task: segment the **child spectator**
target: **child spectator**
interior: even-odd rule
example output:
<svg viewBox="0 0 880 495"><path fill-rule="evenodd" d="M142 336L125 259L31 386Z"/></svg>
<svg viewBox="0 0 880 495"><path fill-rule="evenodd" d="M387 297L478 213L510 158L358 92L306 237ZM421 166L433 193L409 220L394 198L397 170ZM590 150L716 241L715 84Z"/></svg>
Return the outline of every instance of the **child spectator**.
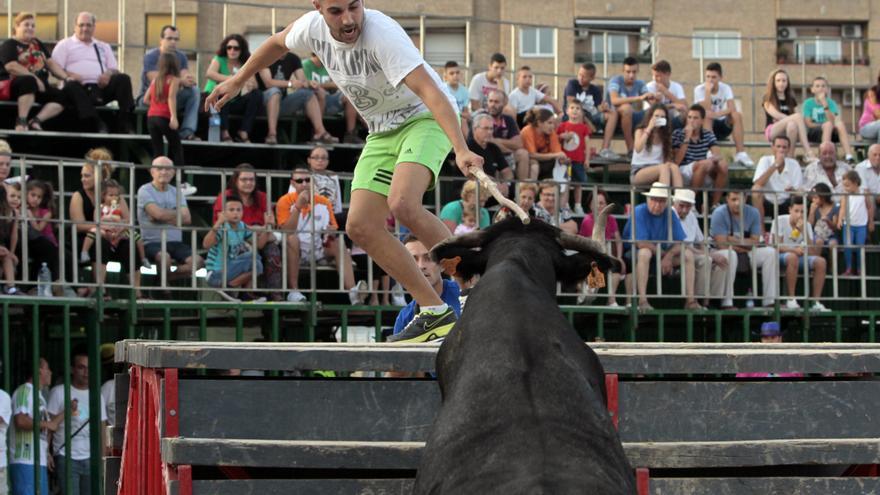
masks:
<svg viewBox="0 0 880 495"><path fill-rule="evenodd" d="M6 192L7 201L9 205L16 214L20 213L21 207L21 182L15 182L13 183L6 183L4 184Z"/></svg>
<svg viewBox="0 0 880 495"><path fill-rule="evenodd" d="M553 170L558 166L567 166L570 160L562 150L558 135L555 133L556 119L553 112L545 108L531 108L524 117L525 126L521 132L523 144L529 154L530 159L529 180L541 180L553 178L559 181L565 177L557 177Z"/></svg>
<svg viewBox="0 0 880 495"><path fill-rule="evenodd" d="M842 196L840 203L840 211L837 221L837 228L842 231L844 242L846 246L845 251L846 270L842 276L859 276L859 259L857 255L857 246L864 245L866 240L869 228L873 233L874 210L870 195L862 195L861 179L857 172L849 171L844 175L843 184L846 195ZM852 261L855 256L855 263Z"/></svg>
<svg viewBox="0 0 880 495"><path fill-rule="evenodd" d="M640 186L649 185L658 182L678 188L683 186L683 179L678 165L673 163L672 131L666 106L660 103L656 103L650 107L647 115L637 127L634 142L634 150L631 163L630 181L632 185Z"/></svg>
<svg viewBox="0 0 880 495"><path fill-rule="evenodd" d="M533 87L534 76L529 66L522 66L519 70L517 76L517 86L508 96L508 105L510 112L516 115L517 124L522 128L524 120L527 111L538 105L548 107L557 113L561 112L558 103L553 99Z"/></svg>
<svg viewBox="0 0 880 495"><path fill-rule="evenodd" d="M613 242L613 247L607 252L620 263L615 272L614 268L609 279L609 297L606 305L614 308L619 307L616 301L616 292L622 277L626 275L626 266L623 260L623 243L616 220L612 215L608 215L606 223L605 238L607 242ZM579 230L579 234L591 238L595 219L595 214L602 211L608 205L608 196L604 190L599 189L588 201L591 212L584 217ZM583 284L581 294L578 299L579 305L587 302L589 295L588 285Z"/></svg>
<svg viewBox="0 0 880 495"><path fill-rule="evenodd" d="M574 214L580 216L584 215L582 203L582 184L587 183L586 169L589 165L589 139L591 132L589 127L584 120L585 116L580 101L575 100L568 103L567 108L569 120L561 123L557 129L557 133L561 139L563 151L571 162L571 176L574 182Z"/></svg>
<svg viewBox="0 0 880 495"><path fill-rule="evenodd" d="M158 74L151 84L144 99L149 104L148 117L148 127L151 138L153 157L164 156L163 136L168 140L170 157L174 163L180 165L184 163L183 152L180 137L177 131L179 124L177 118L177 95L180 83L180 73L176 53L163 53L160 57L158 67Z"/></svg>
<svg viewBox="0 0 880 495"><path fill-rule="evenodd" d="M596 66L591 63L584 63L578 70L576 78L569 81L564 91L565 102L576 101L580 103L584 112L585 120L594 132L602 131L603 140L602 147L598 154L601 158L618 160L621 157L610 149L610 143L617 125L617 115L607 101L603 99L602 88L592 84L596 74Z"/></svg>
<svg viewBox="0 0 880 495"><path fill-rule="evenodd" d="M469 93L468 88L461 84L461 69L456 61L449 61L445 64L443 76L444 80L449 91L456 101L461 118L463 134L468 135L469 124L470 120L470 112Z"/></svg>
<svg viewBox="0 0 880 495"><path fill-rule="evenodd" d="M252 258L250 240L254 232L242 221L243 203L238 196L227 196L223 212L219 214L215 223L203 240L203 247L209 250L206 265L208 272L208 284L212 287L219 288L225 285L232 288L245 287L252 287ZM268 230L262 230L257 238L256 247L259 251L267 243L271 234ZM256 253L256 270L258 275L262 273L263 267L260 255ZM250 294L242 294L242 300L254 300ZM225 275L224 272L224 257L225 259Z"/></svg>
<svg viewBox="0 0 880 495"><path fill-rule="evenodd" d="M51 221L55 217L54 191L50 183L35 179L31 179L26 185L26 210L25 214L28 222L28 252L32 262L29 267L32 276L35 280L44 261L51 271L53 280L58 280L58 243Z"/></svg>
<svg viewBox="0 0 880 495"><path fill-rule="evenodd" d="M15 286L15 271L19 260L15 254L18 238L17 222L15 220L16 212L9 204L7 200L7 186L0 189L0 264L2 264L2 268L5 286L3 294L12 295L19 294L18 290Z"/></svg>
<svg viewBox="0 0 880 495"><path fill-rule="evenodd" d="M477 202L477 182L474 180L470 180L464 183L460 192L460 200L451 201L442 207L439 216L450 231L455 231L458 225L462 223L462 214L464 210L476 206ZM490 224L490 216L488 210L483 207L490 195L488 190L480 184L479 189L480 216L479 219L479 228L487 228Z"/></svg>
<svg viewBox="0 0 880 495"><path fill-rule="evenodd" d="M845 124L840 116L839 105L831 98L827 79L821 76L815 78L811 86L812 97L804 101L803 112L809 142L818 143L832 142L832 140L839 141L844 149L846 163L851 165L855 163Z"/></svg>
<svg viewBox="0 0 880 495"><path fill-rule="evenodd" d="M814 232L816 245L820 247L826 246L831 247L837 246L839 242L836 230L839 207L833 202L830 187L824 183L817 183L813 188L810 195L811 203L808 216L808 221L812 226Z"/></svg>
<svg viewBox="0 0 880 495"><path fill-rule="evenodd" d="M466 208L462 212L462 222L455 227L454 235L458 235L472 232L478 229L476 219L476 204Z"/></svg>
<svg viewBox="0 0 880 495"><path fill-rule="evenodd" d="M821 298L825 281L827 265L826 260L820 256L821 248L815 242L814 234L811 225L804 221L804 205L803 196L792 196L789 214L780 216L773 221L770 229L774 244L778 247L780 267L785 267L785 277L788 299L785 305L785 309L796 310L802 309L796 299L796 285L798 272L804 268L805 262L809 267L814 301L810 311L825 312L830 311L817 299Z"/></svg>
<svg viewBox="0 0 880 495"><path fill-rule="evenodd" d="M130 239L131 235L129 230L124 225L126 217L121 207L121 200L124 190L120 183L112 179L108 179L103 182L101 190L102 194L101 203L101 221L112 225L102 226L102 231L109 236L109 243L116 249L122 239ZM91 262L90 251L96 239L94 227L86 236L83 242L80 257L80 263L87 264ZM138 231L134 229L133 234L135 239L138 255L142 265L147 268L151 266L145 255L143 242Z"/></svg>
<svg viewBox="0 0 880 495"><path fill-rule="evenodd" d="M878 74L877 83L872 87L866 91L862 114L858 122L859 134L864 140L880 143L880 74Z"/></svg>
<svg viewBox="0 0 880 495"><path fill-rule="evenodd" d="M799 138L807 157L812 158L816 157L810 147L803 116L796 111L797 101L792 91L788 75L783 69L777 69L770 73L763 99L763 106L766 117L765 138L772 143L777 136L786 135L792 144L788 153L793 157L795 153L795 144Z"/></svg>

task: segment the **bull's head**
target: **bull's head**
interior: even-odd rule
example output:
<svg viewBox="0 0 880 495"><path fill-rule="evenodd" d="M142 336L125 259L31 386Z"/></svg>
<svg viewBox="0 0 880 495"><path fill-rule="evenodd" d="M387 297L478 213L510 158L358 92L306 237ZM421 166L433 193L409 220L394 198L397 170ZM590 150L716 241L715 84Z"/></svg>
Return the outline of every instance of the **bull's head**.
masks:
<svg viewBox="0 0 880 495"><path fill-rule="evenodd" d="M606 254L605 232L606 218L613 204L608 204L596 218L591 238L566 233L544 222L537 220L525 225L517 218L508 218L485 229L453 237L441 242L432 249L432 257L441 264L446 272L468 279L477 274L482 274L489 266L504 259L519 258L525 263L537 265L540 260L545 267L547 259L552 262L555 279L566 283L584 280L591 270L592 263L596 263L598 269L604 272L617 262ZM577 253L567 255L567 249Z"/></svg>

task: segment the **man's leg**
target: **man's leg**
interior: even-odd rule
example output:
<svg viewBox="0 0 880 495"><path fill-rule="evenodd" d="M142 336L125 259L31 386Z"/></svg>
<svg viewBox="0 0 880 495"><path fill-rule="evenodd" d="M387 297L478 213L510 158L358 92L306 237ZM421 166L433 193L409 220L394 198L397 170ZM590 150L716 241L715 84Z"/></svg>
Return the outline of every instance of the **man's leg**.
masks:
<svg viewBox="0 0 880 495"><path fill-rule="evenodd" d="M131 133L131 112L134 106L132 87L130 76L123 73L118 73L111 76L107 86L102 89L102 95L105 102L113 101L117 101L119 110L117 115L118 121L118 132Z"/></svg>
<svg viewBox="0 0 880 495"><path fill-rule="evenodd" d="M834 125L838 133L839 141L844 150L845 156L853 156L852 149L850 145L848 133L844 122L840 116L836 116L835 119Z"/></svg>
<svg viewBox="0 0 880 495"><path fill-rule="evenodd" d="M786 273L785 277L786 281L787 296L792 299L796 298L796 285L799 266L799 257L793 253L785 253L785 263Z"/></svg>
<svg viewBox="0 0 880 495"><path fill-rule="evenodd" d="M685 291L686 305L695 301L695 264L694 253L691 249L685 248L684 251L684 259L683 268L685 271Z"/></svg>
<svg viewBox="0 0 880 495"><path fill-rule="evenodd" d="M764 207L764 194L761 192L759 192L762 188L756 184L752 188L751 196L752 206L758 210L760 220L761 220L762 230L763 232L764 214L765 216Z"/></svg>
<svg viewBox="0 0 880 495"><path fill-rule="evenodd" d="M74 490L75 495L87 495L91 494L90 459L85 459L83 460L76 460L72 462L77 468L76 470L78 474L78 492Z"/></svg>
<svg viewBox="0 0 880 495"><path fill-rule="evenodd" d="M618 113L610 110L604 113L606 121L605 130L604 129L602 149L609 149L611 141L615 132L618 120Z"/></svg>
<svg viewBox="0 0 880 495"><path fill-rule="evenodd" d="M694 287L694 293L695 297L704 298L708 298L707 288L710 284L711 278L710 268L712 267L712 261L708 254L700 253L695 253L694 258L694 272L695 276Z"/></svg>
<svg viewBox="0 0 880 495"><path fill-rule="evenodd" d="M295 291L298 287L298 279L300 267L300 244L298 236L295 233L286 235L287 243L286 249L287 251L287 266L288 288Z"/></svg>
<svg viewBox="0 0 880 495"><path fill-rule="evenodd" d="M768 306L773 305L778 294L778 271L777 267L778 261L778 257L776 249L769 247L763 247L757 249L752 259L752 266L756 265L760 266L762 279L762 306Z"/></svg>
<svg viewBox="0 0 880 495"><path fill-rule="evenodd" d="M729 307L733 306L734 283L738 264L738 257L735 251L731 249L724 249L717 252L728 259L728 269L717 270L713 270L711 281L711 294L722 298L720 305L722 307Z"/></svg>
<svg viewBox="0 0 880 495"><path fill-rule="evenodd" d="M827 263L824 257L820 256L815 256L811 274L812 276L812 284L813 296L817 301L821 299L825 281L827 269ZM809 257L807 257L808 261Z"/></svg>
<svg viewBox="0 0 880 495"><path fill-rule="evenodd" d="M735 144L735 148L737 153L744 151L744 126L741 112L734 111L730 114L730 118L733 124L733 131L732 135ZM794 148L793 142L791 147Z"/></svg>
<svg viewBox="0 0 880 495"><path fill-rule="evenodd" d="M191 137L197 131L200 96L197 86L187 87L181 86L178 91L177 100L178 111L183 110L183 119L180 123L179 134L184 139Z"/></svg>
<svg viewBox="0 0 880 495"><path fill-rule="evenodd" d="M710 171L710 175L713 179L713 185L714 189L712 193L711 207L720 204L723 193L728 184L728 180L729 172L727 160L722 159L713 166L713 171Z"/></svg>
<svg viewBox="0 0 880 495"><path fill-rule="evenodd" d="M653 251L646 248L640 248L638 254L636 272L639 306L648 305L647 294L646 296L650 266L653 255Z"/></svg>
<svg viewBox="0 0 880 495"><path fill-rule="evenodd" d="M633 107L629 104L624 104L616 108L619 116L620 127L622 132L627 150L627 152L633 151L633 146L634 146L632 122L633 118Z"/></svg>
<svg viewBox="0 0 880 495"><path fill-rule="evenodd" d="M518 180L526 180L529 178L530 160L528 151L524 148L519 148L513 152L513 155L515 163L515 172Z"/></svg>

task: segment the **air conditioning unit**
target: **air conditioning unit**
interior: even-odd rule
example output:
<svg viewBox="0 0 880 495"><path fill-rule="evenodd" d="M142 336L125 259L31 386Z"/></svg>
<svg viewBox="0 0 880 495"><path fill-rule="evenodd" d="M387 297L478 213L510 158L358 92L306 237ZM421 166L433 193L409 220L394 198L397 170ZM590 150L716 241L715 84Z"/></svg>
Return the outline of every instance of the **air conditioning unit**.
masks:
<svg viewBox="0 0 880 495"><path fill-rule="evenodd" d="M791 40L797 37L797 30L793 27L784 26L778 28L777 33L777 38L780 40Z"/></svg>
<svg viewBox="0 0 880 495"><path fill-rule="evenodd" d="M858 24L843 24L841 32L842 38L847 39L862 39L862 26Z"/></svg>

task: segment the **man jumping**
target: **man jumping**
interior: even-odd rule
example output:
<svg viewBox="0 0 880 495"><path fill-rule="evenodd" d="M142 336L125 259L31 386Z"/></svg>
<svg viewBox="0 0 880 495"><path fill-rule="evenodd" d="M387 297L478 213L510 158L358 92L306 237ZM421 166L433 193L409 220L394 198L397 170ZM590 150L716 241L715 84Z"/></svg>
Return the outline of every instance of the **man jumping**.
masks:
<svg viewBox="0 0 880 495"><path fill-rule="evenodd" d="M450 149L454 149L457 165L466 176L470 166L482 167L483 159L469 150L461 131L455 99L442 89L443 83L422 57L397 21L376 10L364 9L362 0L311 0L316 10L302 16L283 31L272 36L256 50L237 74L216 87L206 102L206 107L221 107L238 94L246 81L289 51L314 52L324 64L330 76L368 124L370 134L354 171L350 210L347 220L347 232L384 270L407 289L420 307L420 312L403 331L388 340L399 342L420 342L443 338L455 325L456 315L432 288L402 244L384 229L389 212L428 246L433 246L451 235L445 224L421 205L424 193L435 185L441 166Z"/></svg>

